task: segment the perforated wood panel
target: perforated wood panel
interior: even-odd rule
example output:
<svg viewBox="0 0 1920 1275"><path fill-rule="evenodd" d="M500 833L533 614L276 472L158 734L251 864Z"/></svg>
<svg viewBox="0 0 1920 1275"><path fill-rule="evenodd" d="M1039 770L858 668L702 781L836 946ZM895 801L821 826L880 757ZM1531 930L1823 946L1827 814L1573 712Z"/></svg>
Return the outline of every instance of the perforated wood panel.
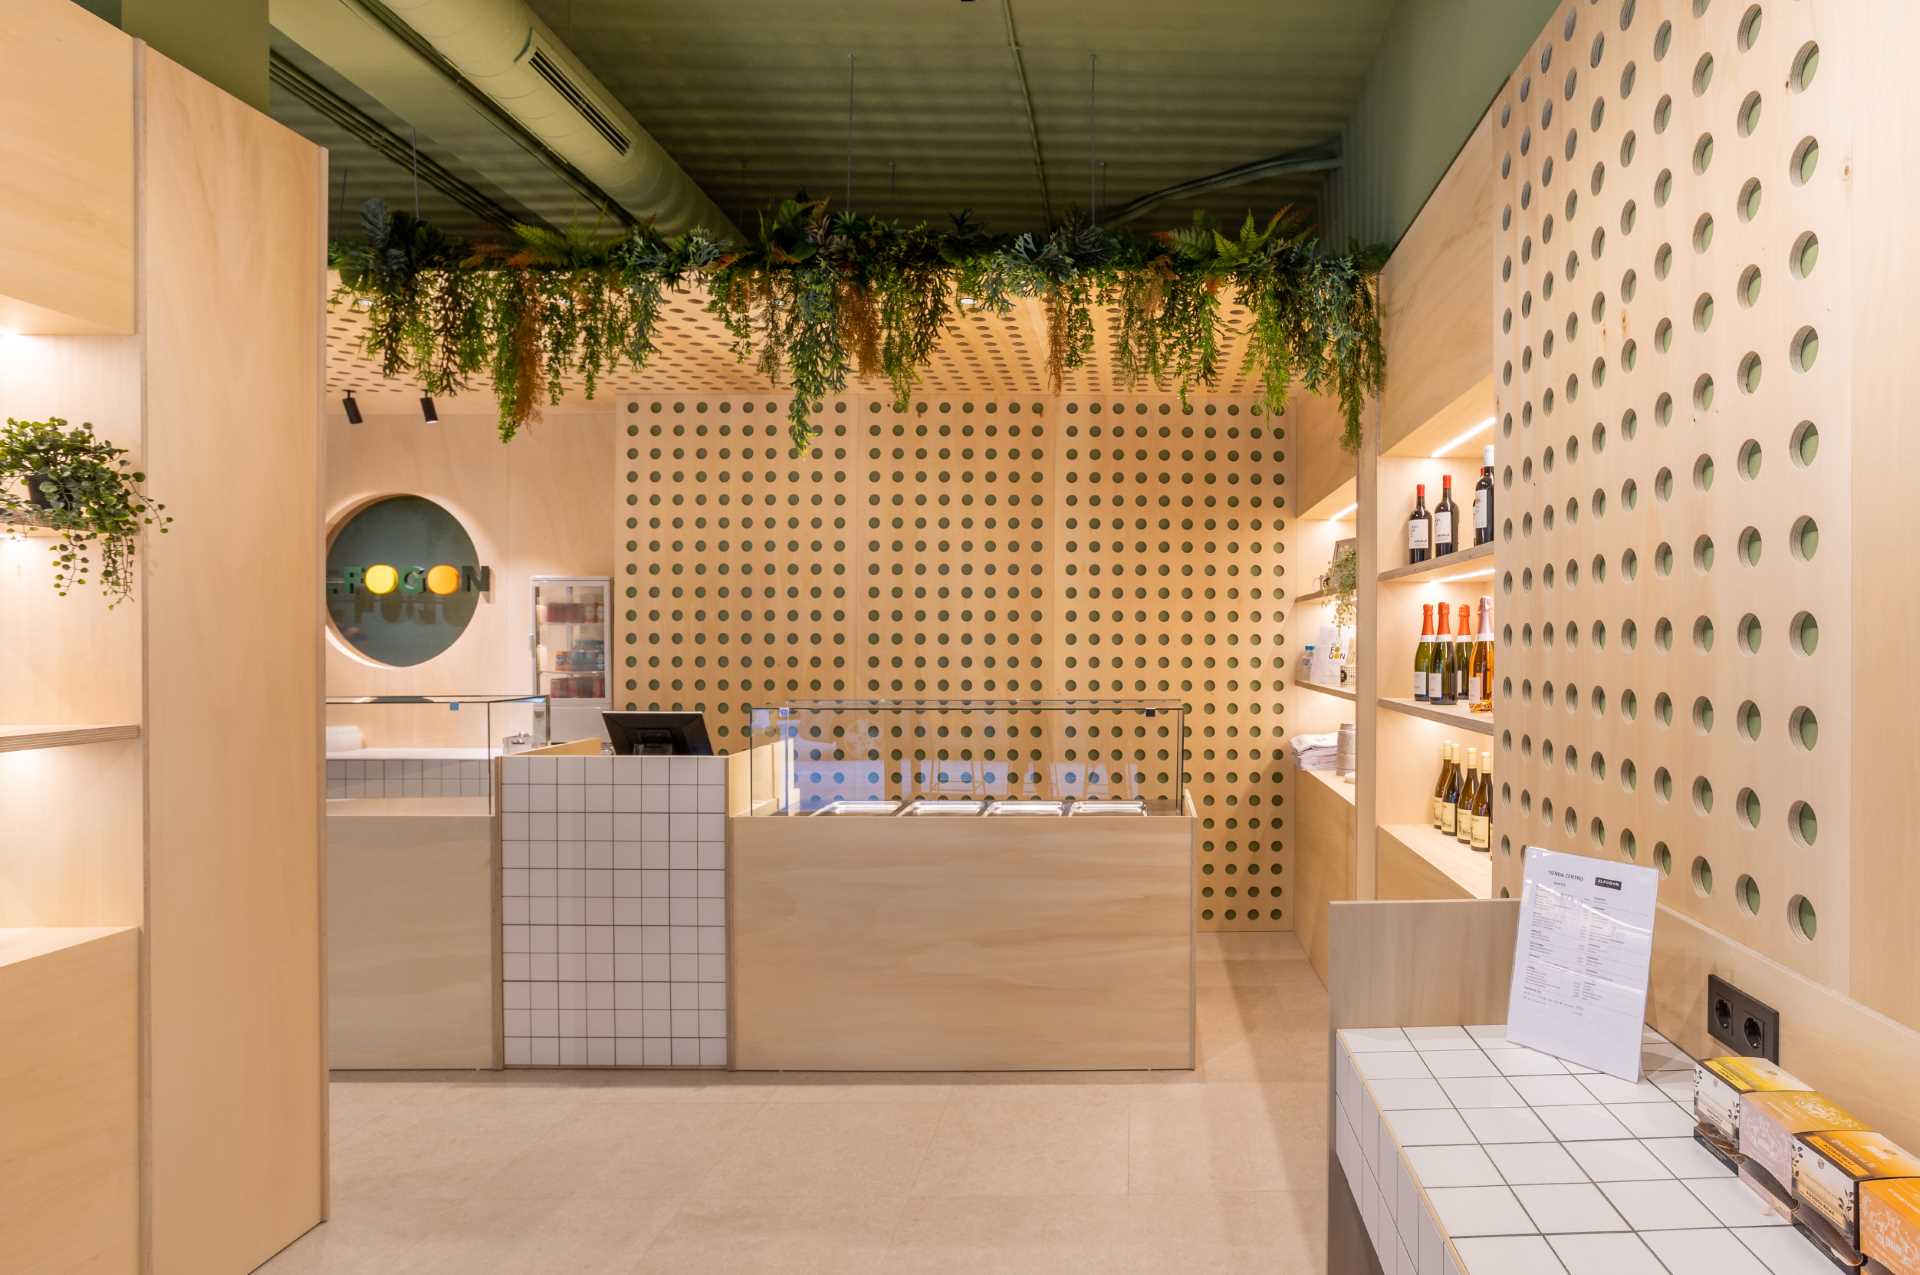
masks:
<svg viewBox="0 0 1920 1275"><path fill-rule="evenodd" d="M960 307L930 366L923 371L922 389L927 396L972 394L977 396L1048 395L1044 307L1036 300L1019 301L1005 315L966 306ZM725 328L707 311L705 290L698 289L666 297L655 336L656 352L643 371L624 365L602 378L595 395L598 402L613 402L632 395L689 394L763 395L770 388L752 364L736 360ZM325 384L331 397L351 390L379 405L383 395L409 410L422 389L411 379L382 380L379 365L362 349L366 315L344 299L329 309ZM1124 393L1113 371L1117 331L1115 311L1101 307L1096 310L1096 348L1084 367L1067 372L1063 387L1071 394ZM1224 303L1220 395L1251 395L1259 385L1242 372L1248 316L1241 306ZM566 379L564 400L576 406L585 401L577 375ZM475 377L469 396L492 403L490 378Z"/></svg>
<svg viewBox="0 0 1920 1275"><path fill-rule="evenodd" d="M1496 106L1495 362L1499 412L1501 761L1495 884L1517 892L1521 847L1534 843L1658 867L1663 904L1829 985L1844 985L1847 964L1850 586L1847 173L1847 68L1836 50L1819 50L1818 5L1798 0L1569 0L1529 54Z"/></svg>
<svg viewBox="0 0 1920 1275"><path fill-rule="evenodd" d="M996 397L929 398L902 415L874 396L829 403L814 457L790 458L779 398L625 398L619 408L616 512L622 523L616 584L623 594L613 665L615 694L624 705L705 710L724 750L744 744L747 705L827 697L1175 698L1187 704L1187 782L1201 821L1197 893L1202 926L1290 928L1284 620L1290 577L1285 430L1246 399L1194 399L1190 412L1168 397ZM1019 751L1106 767L1139 765L1156 778L1174 764L1165 740L1130 733L1126 739L1021 739ZM949 755L986 761L987 745L958 740Z"/></svg>

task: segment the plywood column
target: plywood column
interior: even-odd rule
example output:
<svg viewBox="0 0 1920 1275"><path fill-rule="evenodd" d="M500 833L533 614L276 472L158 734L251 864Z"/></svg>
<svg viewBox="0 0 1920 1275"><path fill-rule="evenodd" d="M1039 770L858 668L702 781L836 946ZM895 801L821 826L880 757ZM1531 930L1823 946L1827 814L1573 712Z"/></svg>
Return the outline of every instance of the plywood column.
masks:
<svg viewBox="0 0 1920 1275"><path fill-rule="evenodd" d="M223 1275L251 1270L322 1217L324 1176L324 1077L320 1036L319 735L321 599L317 430L325 156L315 147L150 50L142 59L146 185L141 202L147 470L177 520L170 535L151 539L145 581L148 834L146 1168L150 1269L158 1275Z"/></svg>

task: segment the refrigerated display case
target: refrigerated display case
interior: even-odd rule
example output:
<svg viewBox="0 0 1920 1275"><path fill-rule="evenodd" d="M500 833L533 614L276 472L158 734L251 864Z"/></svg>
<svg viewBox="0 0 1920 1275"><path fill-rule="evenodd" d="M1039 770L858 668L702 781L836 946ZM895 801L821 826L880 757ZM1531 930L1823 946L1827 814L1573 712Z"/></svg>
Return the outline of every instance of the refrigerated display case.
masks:
<svg viewBox="0 0 1920 1275"><path fill-rule="evenodd" d="M535 693L549 696L556 708L606 709L610 703L607 686L606 657L611 578L538 576L532 578L534 626L531 641L535 672Z"/></svg>

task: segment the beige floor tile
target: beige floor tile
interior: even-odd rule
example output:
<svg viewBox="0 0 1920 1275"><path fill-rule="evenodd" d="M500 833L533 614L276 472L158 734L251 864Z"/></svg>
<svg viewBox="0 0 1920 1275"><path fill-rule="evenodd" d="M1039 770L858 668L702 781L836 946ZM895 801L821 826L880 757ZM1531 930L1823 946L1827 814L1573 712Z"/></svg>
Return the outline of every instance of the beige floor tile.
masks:
<svg viewBox="0 0 1920 1275"><path fill-rule="evenodd" d="M401 1268L412 1252L425 1241L450 1232L454 1203L402 1194L382 1197L347 1197L334 1199L331 1220L313 1228L260 1268L261 1275L390 1275Z"/></svg>
<svg viewBox="0 0 1920 1275"><path fill-rule="evenodd" d="M918 1196L979 1195L1052 1195L1121 1194L1127 1190L1128 1103L1124 1094L1089 1097L1066 1091L982 1098L960 1095L943 1110L942 1119L912 1190Z"/></svg>
<svg viewBox="0 0 1920 1275"><path fill-rule="evenodd" d="M1145 1091L1135 1096L1131 1111L1129 1147L1129 1190L1135 1194L1270 1191L1317 1189L1324 1184L1326 1169L1326 1091L1323 1085L1226 1083L1186 1089Z"/></svg>
<svg viewBox="0 0 1920 1275"><path fill-rule="evenodd" d="M950 1073L902 1072L740 1072L733 1075L732 1084L737 1091L774 1103L839 1103L850 1102L943 1104L950 1098L955 1076Z"/></svg>
<svg viewBox="0 0 1920 1275"><path fill-rule="evenodd" d="M892 1269L885 1264L886 1251L904 1202L895 1200L833 1200L747 1197L703 1198L684 1202L668 1226L630 1269L633 1275L884 1275Z"/></svg>
<svg viewBox="0 0 1920 1275"><path fill-rule="evenodd" d="M490 1198L559 1198L630 1199L679 1198L691 1193L705 1176L744 1140L762 1106L742 1103L654 1104L623 1107L599 1103L577 1109L575 1118L548 1132L472 1185L468 1194Z"/></svg>
<svg viewBox="0 0 1920 1275"><path fill-rule="evenodd" d="M679 1200L577 1198L563 1199L475 1199L449 1209L445 1227L408 1252L390 1275L482 1275L489 1272L517 1275L552 1272L556 1275L627 1275L680 1210Z"/></svg>
<svg viewBox="0 0 1920 1275"><path fill-rule="evenodd" d="M396 1125L383 1136L363 1137L334 1145L331 1157L335 1196L368 1195L401 1198L411 1195L424 1200L464 1200L557 1127L582 1128L587 1123L576 1118L582 1103L577 1092L530 1097L526 1092L505 1089L489 1094L460 1093L441 1103L429 1119Z"/></svg>
<svg viewBox="0 0 1920 1275"><path fill-rule="evenodd" d="M1325 1192L1316 1189L1273 1192L1240 1192L1132 1197L1125 1232L1129 1240L1126 1270L1145 1272L1179 1272L1183 1275L1311 1275L1325 1270Z"/></svg>
<svg viewBox="0 0 1920 1275"><path fill-rule="evenodd" d="M703 1182L698 1193L704 1198L808 1196L874 1198L905 1195L925 1158L942 1116L942 1104L922 1102L898 1103L848 1102L840 1103L769 1103L758 1108L744 1138L738 1139Z"/></svg>
<svg viewBox="0 0 1920 1275"><path fill-rule="evenodd" d="M973 1196L910 1200L905 1206L886 1257L886 1270L893 1275L1115 1275L1129 1261L1127 1227L1134 1203L1124 1196L1021 1196Z"/></svg>
<svg viewBox="0 0 1920 1275"><path fill-rule="evenodd" d="M1199 1069L1157 1072L841 1074L561 1070L339 1074L331 1088L335 1217L263 1268L271 1275L587 1275L818 1272L822 1275L981 1275L1167 1275L1304 1275L1324 1269L1327 1000L1291 935L1201 935L1197 964Z"/></svg>

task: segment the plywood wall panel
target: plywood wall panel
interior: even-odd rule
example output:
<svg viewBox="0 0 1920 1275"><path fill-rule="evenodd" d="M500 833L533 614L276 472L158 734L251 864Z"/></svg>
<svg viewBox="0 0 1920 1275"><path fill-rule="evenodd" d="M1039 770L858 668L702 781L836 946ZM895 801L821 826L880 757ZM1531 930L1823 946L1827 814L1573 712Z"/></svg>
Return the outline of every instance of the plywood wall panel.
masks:
<svg viewBox="0 0 1920 1275"><path fill-rule="evenodd" d="M1916 780L1907 527L1919 457L1903 424L1907 386L1895 372L1914 345L1911 287L1920 263L1903 225L1915 159L1907 46L1916 20L1902 5L1870 4L1651 5L1605 13L1565 4L1495 106L1500 228L1494 317L1500 334L1502 791L1496 820L1514 853L1495 853L1497 879L1511 888L1528 841L1651 864L1664 871L1651 1015L1692 1050L1706 1049L1702 981L1716 972L1782 1009L1784 1063L1900 1137L1913 1137L1906 1081L1920 1061L1912 791Z"/></svg>
<svg viewBox="0 0 1920 1275"><path fill-rule="evenodd" d="M92 723L137 722L140 714L140 612L137 604L113 605L90 574L88 584L62 597L55 590L53 549L61 542L51 535L17 536L0 532L0 649L8 653L0 668L0 721L23 723ZM90 423L99 437L130 451L133 465L141 465L140 339L133 336L0 336L0 415L25 420L65 419L73 426ZM136 559L134 570L136 587L144 564Z"/></svg>
<svg viewBox="0 0 1920 1275"><path fill-rule="evenodd" d="M6 49L8 73L0 84L0 117L8 122L0 140L0 329L35 333L131 333L135 327L134 83L135 45L130 38L69 0L12 0L0 9L0 48Z"/></svg>
<svg viewBox="0 0 1920 1275"><path fill-rule="evenodd" d="M139 1264L139 932L135 929L77 929L69 930L0 930L0 1090L6 1094L7 1118L0 1123L0 1270L54 1275L130 1275Z"/></svg>
<svg viewBox="0 0 1920 1275"><path fill-rule="evenodd" d="M1920 258L1910 227L1916 175L1920 170L1920 129L1914 128L1912 50L1920 39L1920 17L1909 4L1883 3L1831 6L1821 40L1842 50L1842 62L1828 65L1853 121L1853 147L1825 162L1846 163L1852 198L1842 238L1860 247L1835 263L1850 272L1856 320L1851 334L1853 598L1863 617L1852 630L1852 791L1850 979L1854 997L1907 1025L1920 1027L1920 924L1920 824L1913 819L1912 798L1920 789L1920 666L1912 655L1913 634L1920 631L1920 590L1915 590L1912 540L1915 489L1920 485L1920 437L1912 427L1911 359L1920 345L1920 313L1914 302Z"/></svg>
<svg viewBox="0 0 1920 1275"><path fill-rule="evenodd" d="M326 447L325 512L329 529L360 507L380 497L401 494L421 495L445 506L466 528L483 563L493 569L493 584L468 628L446 652L420 665L404 668L375 664L330 634L326 642L326 694L505 694L533 692L531 577L535 575L604 576L613 573L613 494L605 476L615 458L610 410L553 412L508 445L497 440L493 416L471 413L472 399L441 400L439 424L425 424L418 411L366 416L362 426L347 425L335 398L324 404ZM468 710L456 715L384 707L358 715L371 745L478 745L485 740L484 721ZM353 710L334 708L328 722L347 725L357 719Z"/></svg>
<svg viewBox="0 0 1920 1275"><path fill-rule="evenodd" d="M1483 268L1495 226L1491 173L1492 121L1482 120L1396 249L1380 280L1384 335L1388 352L1388 378L1380 403L1383 452L1463 397L1488 378L1487 353L1491 339L1489 282Z"/></svg>
<svg viewBox="0 0 1920 1275"><path fill-rule="evenodd" d="M1298 482L1296 494L1298 512L1326 515L1355 500L1350 490L1344 500L1329 501L1329 497L1356 482L1356 455L1340 445L1345 419L1336 401L1324 395L1297 392L1291 396L1281 422L1287 433L1288 445L1297 458Z"/></svg>
<svg viewBox="0 0 1920 1275"><path fill-rule="evenodd" d="M622 704L704 709L720 749L742 747L747 706L836 696L1180 699L1189 706L1186 780L1200 816L1197 897L1203 927L1291 925L1286 694L1288 596L1312 588L1321 566L1294 559L1288 441L1248 399L1196 398L1190 414L1173 397L935 399L898 414L882 399L856 395L826 404L814 455L789 456L783 403L770 397L707 399L626 399L614 416L617 628L611 681ZM1039 751L1059 760L1062 744L1047 740ZM1149 779L1174 780L1165 763Z"/></svg>
<svg viewBox="0 0 1920 1275"><path fill-rule="evenodd" d="M152 546L144 593L147 636L149 1142L150 1269L160 1275L249 1271L321 1218L324 1141L319 912L319 643L322 591L314 530L320 525L318 400L324 158L316 148L151 52L143 63L147 152L143 242L163 246L143 262L148 470L178 519L172 533Z"/></svg>

